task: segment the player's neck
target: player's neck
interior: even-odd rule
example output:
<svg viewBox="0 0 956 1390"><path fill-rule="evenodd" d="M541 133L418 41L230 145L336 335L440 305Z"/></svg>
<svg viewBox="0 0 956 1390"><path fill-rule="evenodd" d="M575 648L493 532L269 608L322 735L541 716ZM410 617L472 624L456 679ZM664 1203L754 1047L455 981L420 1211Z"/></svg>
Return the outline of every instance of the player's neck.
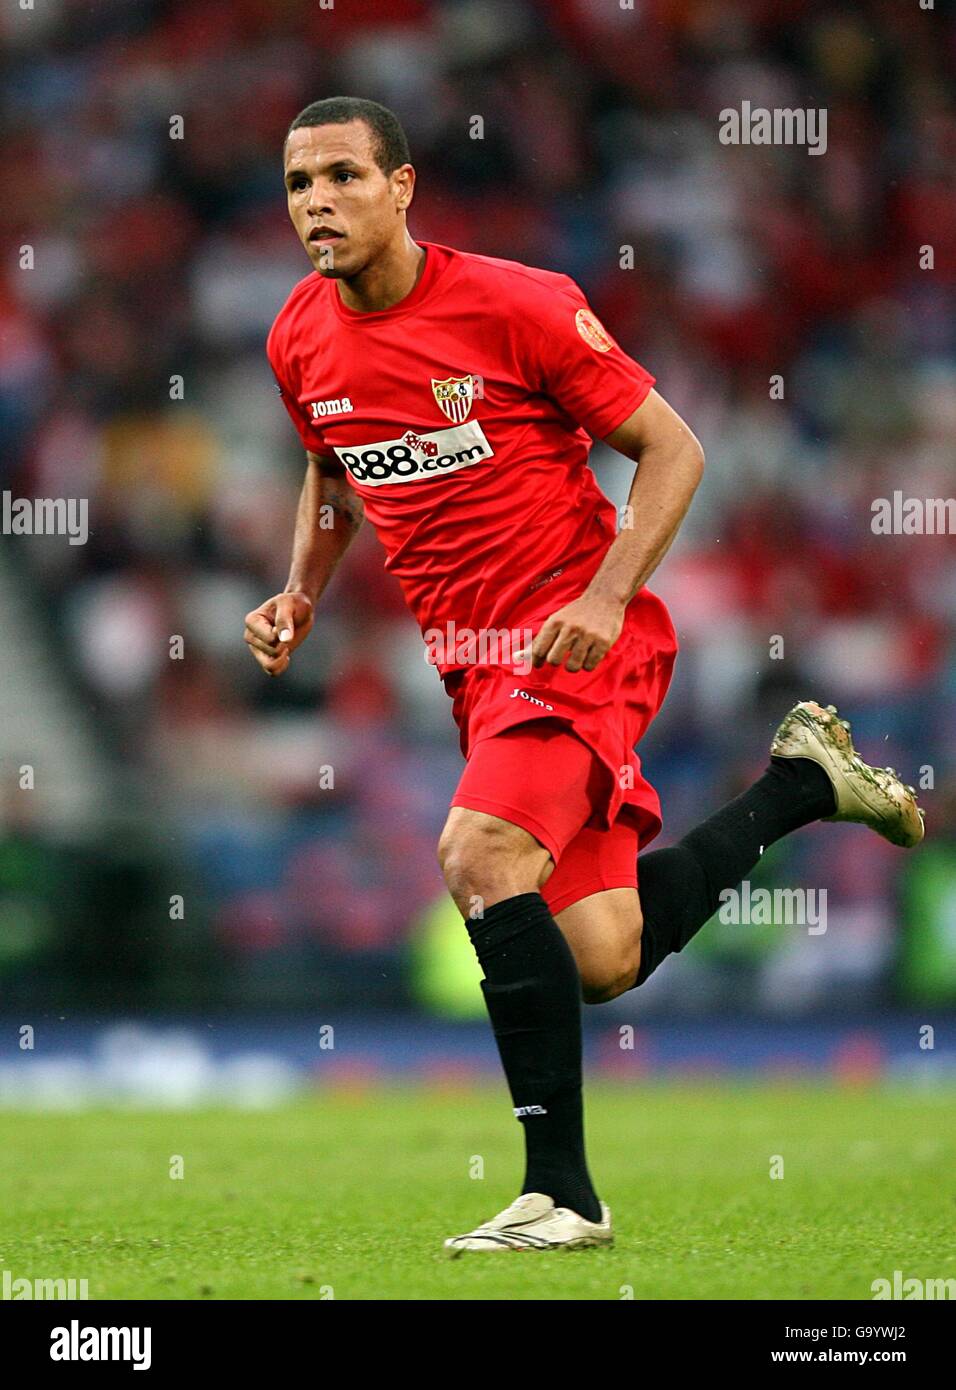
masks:
<svg viewBox="0 0 956 1390"><path fill-rule="evenodd" d="M392 307L408 296L418 284L426 262L426 253L406 234L404 240L389 250L352 279L338 279L338 291L346 307L357 312L378 312Z"/></svg>

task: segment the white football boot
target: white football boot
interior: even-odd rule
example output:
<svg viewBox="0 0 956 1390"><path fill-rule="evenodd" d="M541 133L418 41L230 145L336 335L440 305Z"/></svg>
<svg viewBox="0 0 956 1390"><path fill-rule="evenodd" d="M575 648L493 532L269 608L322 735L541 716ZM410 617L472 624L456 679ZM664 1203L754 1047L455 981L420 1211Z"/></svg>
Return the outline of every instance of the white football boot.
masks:
<svg viewBox="0 0 956 1390"><path fill-rule="evenodd" d="M924 836L923 812L918 807L914 788L904 784L892 768L873 767L863 762L854 747L848 722L839 718L834 706L822 707L811 700L797 704L786 716L777 730L771 746L771 756L809 759L824 769L834 790L837 811L825 820L863 823L895 845L905 847L916 846Z"/></svg>
<svg viewBox="0 0 956 1390"><path fill-rule="evenodd" d="M551 1197L537 1193L527 1193L520 1196L506 1209L472 1231L446 1240L443 1245L447 1255L455 1258L465 1251L546 1250L561 1249L568 1250L614 1245L610 1211L605 1204L601 1203L602 1219L600 1223L590 1222L569 1209L556 1207Z"/></svg>

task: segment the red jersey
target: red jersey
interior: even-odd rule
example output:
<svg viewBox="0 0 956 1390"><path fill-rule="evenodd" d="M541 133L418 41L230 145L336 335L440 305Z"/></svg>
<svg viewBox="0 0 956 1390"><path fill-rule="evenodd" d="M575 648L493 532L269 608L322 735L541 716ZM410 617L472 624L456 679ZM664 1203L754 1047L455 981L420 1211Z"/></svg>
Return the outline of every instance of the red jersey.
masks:
<svg viewBox="0 0 956 1390"><path fill-rule="evenodd" d="M398 577L411 610L426 634L449 631L535 630L546 617L583 592L616 534L615 509L600 490L588 465L590 434L604 438L626 420L648 394L655 379L624 353L594 316L578 286L568 276L422 242L427 261L417 285L402 301L381 312L355 312L343 304L336 283L314 271L295 287L269 333L267 351L286 407L307 450L340 459L387 553L386 567ZM464 665L452 648L438 663L442 676Z"/></svg>

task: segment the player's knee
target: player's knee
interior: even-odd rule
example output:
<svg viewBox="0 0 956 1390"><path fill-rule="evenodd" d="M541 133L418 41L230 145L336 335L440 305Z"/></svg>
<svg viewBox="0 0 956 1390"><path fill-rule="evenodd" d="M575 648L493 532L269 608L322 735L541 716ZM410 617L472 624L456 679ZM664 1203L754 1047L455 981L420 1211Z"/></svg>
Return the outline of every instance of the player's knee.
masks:
<svg viewBox="0 0 956 1390"><path fill-rule="evenodd" d="M438 856L445 882L453 898L460 903L462 899L484 895L493 885L496 859L500 866L507 839L492 827L461 827L454 831L444 833L439 843Z"/></svg>
<svg viewBox="0 0 956 1390"><path fill-rule="evenodd" d="M588 1004L599 1004L608 1002L634 987L640 965L640 930L627 939L608 944L600 953L593 956L579 968L583 1003Z"/></svg>
<svg viewBox="0 0 956 1390"><path fill-rule="evenodd" d="M477 900L497 900L522 877L523 858L512 826L487 820L475 823L469 822L444 831L438 845L438 858L448 890L461 910L467 915Z"/></svg>

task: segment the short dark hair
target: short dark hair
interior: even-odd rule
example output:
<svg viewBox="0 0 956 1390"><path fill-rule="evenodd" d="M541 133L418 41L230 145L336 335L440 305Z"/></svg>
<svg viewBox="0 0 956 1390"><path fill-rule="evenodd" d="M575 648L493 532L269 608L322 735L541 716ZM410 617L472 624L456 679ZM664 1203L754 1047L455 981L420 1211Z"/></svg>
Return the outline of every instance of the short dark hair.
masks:
<svg viewBox="0 0 956 1390"><path fill-rule="evenodd" d="M379 168L387 176L404 163L410 163L410 151L404 130L397 116L389 109L374 101L352 97L331 97L314 102L303 109L291 123L286 138L296 129L332 124L343 124L356 120L364 121L371 130L374 157Z"/></svg>

